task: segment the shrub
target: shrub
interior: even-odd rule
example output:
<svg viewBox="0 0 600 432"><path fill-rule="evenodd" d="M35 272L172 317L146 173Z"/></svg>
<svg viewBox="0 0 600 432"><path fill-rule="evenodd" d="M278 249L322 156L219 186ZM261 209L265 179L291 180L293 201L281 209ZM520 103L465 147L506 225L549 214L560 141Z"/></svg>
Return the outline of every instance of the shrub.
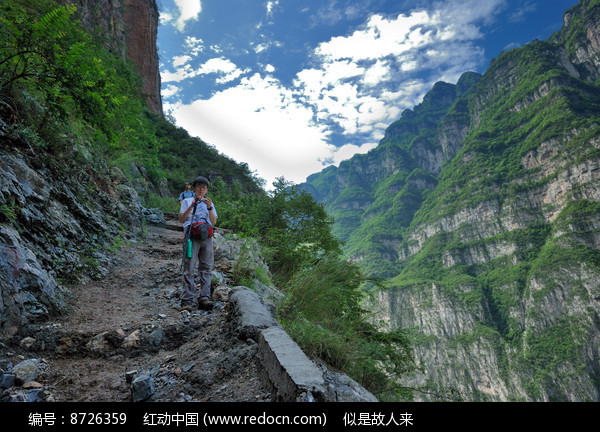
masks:
<svg viewBox="0 0 600 432"><path fill-rule="evenodd" d="M388 332L378 329L372 322L372 313L365 306L367 295L364 287L367 282L377 282L364 276L358 266L343 259L339 254L328 253L297 272L285 287L286 299L281 306L279 318L288 332L310 356L320 358L328 364L343 371L380 398L389 400L410 399L412 392L400 385L399 380L403 375L416 368L411 347L407 338L400 329Z"/></svg>

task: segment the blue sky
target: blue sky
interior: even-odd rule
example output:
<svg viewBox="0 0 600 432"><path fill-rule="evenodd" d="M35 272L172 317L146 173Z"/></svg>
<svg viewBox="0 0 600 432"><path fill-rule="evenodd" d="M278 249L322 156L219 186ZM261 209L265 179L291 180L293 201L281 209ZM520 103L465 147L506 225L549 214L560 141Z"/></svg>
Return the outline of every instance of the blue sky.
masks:
<svg viewBox="0 0 600 432"><path fill-rule="evenodd" d="M397 120L405 109L412 109L437 80L454 83L466 71L485 72L491 60L504 50L515 48L537 39L544 40L561 28L563 12L576 4L574 0L158 0L160 18L158 41L164 110L175 119L177 124L238 162L244 162L269 186L279 176L300 184L309 175L358 153L365 153L376 146L388 125Z"/></svg>

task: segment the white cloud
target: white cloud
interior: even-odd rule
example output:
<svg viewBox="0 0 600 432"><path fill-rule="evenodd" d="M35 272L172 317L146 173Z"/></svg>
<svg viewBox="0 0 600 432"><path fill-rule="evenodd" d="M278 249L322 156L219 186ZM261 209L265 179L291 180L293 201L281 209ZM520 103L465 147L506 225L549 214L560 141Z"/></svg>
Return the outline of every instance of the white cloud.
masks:
<svg viewBox="0 0 600 432"><path fill-rule="evenodd" d="M188 21L197 19L202 9L201 2L200 0L174 0L175 3L180 13L179 17L176 21L175 25L178 30L183 31Z"/></svg>
<svg viewBox="0 0 600 432"><path fill-rule="evenodd" d="M271 40L267 39L267 37L263 35L261 35L264 40L265 38L265 42L253 43L250 44L252 48L256 54L259 54L271 48L272 47L281 47L283 44L280 42L275 40Z"/></svg>
<svg viewBox="0 0 600 432"><path fill-rule="evenodd" d="M349 140L356 133L370 136L371 141L381 139L385 128L381 125L389 124L396 120L404 109L413 107L435 82L441 80L453 82L465 71L477 69L484 58L483 51L474 45L474 41L482 37L478 24L492 16L503 6L505 0L493 0L482 2L475 0L438 2L432 10L416 10L410 13L387 17L377 14L371 15L364 25L347 35L334 37L319 44L314 51L315 65L298 73L294 82L297 91L303 93L303 101L315 107L316 116L319 120L340 126Z"/></svg>
<svg viewBox="0 0 600 432"><path fill-rule="evenodd" d="M258 54L268 49L269 45L268 43L259 43L254 45L254 51Z"/></svg>
<svg viewBox="0 0 600 432"><path fill-rule="evenodd" d="M200 67L199 72L200 74L215 73L223 72L226 73L230 73L236 70L237 66L229 60L224 58L211 58Z"/></svg>
<svg viewBox="0 0 600 432"><path fill-rule="evenodd" d="M342 146L338 148L333 148L329 159L322 162L327 162L327 164L332 164L338 166L340 162L349 159L353 156L357 154L364 154L376 147L379 143L367 143L360 146L353 144L347 144Z"/></svg>
<svg viewBox="0 0 600 432"><path fill-rule="evenodd" d="M174 18L172 14L168 12L161 11L159 16L159 20L162 25L167 24L171 22Z"/></svg>
<svg viewBox="0 0 600 432"><path fill-rule="evenodd" d="M163 98L167 97L166 98L174 96L179 90L179 89L180 88L175 85L170 84L164 89L160 92Z"/></svg>
<svg viewBox="0 0 600 432"><path fill-rule="evenodd" d="M297 90L303 91L307 102L311 103L315 108L319 119L335 123L343 129L346 135L361 133L370 135L373 141L382 138L383 130L379 125L393 122L401 111L397 106L410 107L414 99L405 91L387 92L387 107L380 98L386 89L382 84L391 80L397 72L418 69L416 59L398 64L398 60L411 51L431 44L432 32L424 28L439 22L427 12L414 12L410 16L400 15L395 19L388 19L378 15L373 15L364 27L345 37L335 37L328 41L320 44L315 50L316 59L320 61L319 66L299 72L295 83Z"/></svg>
<svg viewBox="0 0 600 432"><path fill-rule="evenodd" d="M267 16L268 18L272 17L273 13L274 7L279 5L279 0L274 0L272 1L268 1L266 6L267 10Z"/></svg>
<svg viewBox="0 0 600 432"><path fill-rule="evenodd" d="M331 0L325 5L321 5L316 15L313 19L316 21L312 24L315 26L323 25L324 24L329 25L333 25L337 23L343 19L343 11L336 4L336 0Z"/></svg>
<svg viewBox="0 0 600 432"><path fill-rule="evenodd" d="M362 78L362 82L366 85L370 86L374 86L380 84L384 81L390 78L390 71L391 73L389 62L379 60L367 70Z"/></svg>
<svg viewBox="0 0 600 432"><path fill-rule="evenodd" d="M161 80L166 83L171 82L178 82L196 77L201 75L216 74L215 82L219 84L223 84L234 80L244 74L249 72L249 69L240 69L233 62L228 59L222 58L213 58L208 60L199 67L194 69L189 63L190 56L182 56L173 58L173 64L176 68L174 72L170 71L163 71L161 74Z"/></svg>
<svg viewBox="0 0 600 432"><path fill-rule="evenodd" d="M525 21L526 17L532 13L536 12L538 8L538 4L527 2L519 8L514 12L510 15L510 21L515 22L521 22Z"/></svg>
<svg viewBox="0 0 600 432"><path fill-rule="evenodd" d="M161 79L162 83L179 82L189 78L191 78L197 75L194 71L192 71L190 66L187 64L177 69L173 72L164 70L161 73Z"/></svg>
<svg viewBox="0 0 600 432"><path fill-rule="evenodd" d="M244 74L249 72L249 69L239 69L234 63L227 59L223 58L214 58L209 60L204 64L201 67L198 71L199 74L208 74L212 73L222 75L216 79L216 83L223 84L234 80Z"/></svg>
<svg viewBox="0 0 600 432"><path fill-rule="evenodd" d="M215 145L221 152L234 158L239 162L245 162L270 184L278 177L282 176L297 183L303 182L310 173L320 171L323 167L323 162L337 162L362 149L356 145L349 145L339 149L328 143L328 132L325 127L314 122L313 110L297 101L294 94L273 77L256 74L242 79L240 85L226 89L213 95L210 99L197 100L190 104L179 104L167 107L167 111L171 110L179 125L189 131L193 135L201 137L207 143ZM372 148L374 144L369 144L366 149Z"/></svg>
<svg viewBox="0 0 600 432"><path fill-rule="evenodd" d="M175 67L179 67L184 65L190 61L193 58L187 55L182 55L184 56L177 56L173 57L172 61L172 65Z"/></svg>
<svg viewBox="0 0 600 432"><path fill-rule="evenodd" d="M193 36L186 36L185 41L185 47L189 54L195 57L199 54L204 51L204 43L202 39L197 38Z"/></svg>
<svg viewBox="0 0 600 432"><path fill-rule="evenodd" d="M361 60L377 60L392 55L399 55L417 46L422 46L432 42L431 33L427 31L423 32L425 26L439 25L437 19L424 10L420 12L413 12L410 16L400 15L395 19L387 19L379 15L373 15L363 29L355 31L352 35L335 37L329 41L320 44L316 50L316 54L328 61L343 59L350 59L355 62Z"/></svg>
<svg viewBox="0 0 600 432"><path fill-rule="evenodd" d="M254 74L223 57L211 58L198 67L191 67L192 58L205 50L201 39L187 38L187 53L172 60L174 71L163 72L163 83L176 82L199 75L215 74L215 83L224 84L240 79L236 85L215 93L208 99L197 100L188 104L165 104L165 112L172 112L179 125L240 162L244 162L270 185L275 178L281 176L298 183L304 181L307 175L322 170L326 164L334 164L375 147L389 124L398 119L404 109L413 108L437 80L453 82L465 71L477 69L484 59L483 51L474 44L482 36L479 25L497 12L506 0L451 0L435 3L435 8L391 16L371 15L363 26L345 36L336 36L315 46L312 66L298 72L291 87L286 87L272 75L279 68L277 64L258 64L264 75ZM321 8L320 13L338 19L349 12L335 11L333 0ZM257 53L261 53L279 42L266 38L251 47ZM346 144L338 148L331 144L334 130L341 133ZM272 15L279 1L266 2L268 17ZM176 94L178 87L170 83L162 94Z"/></svg>

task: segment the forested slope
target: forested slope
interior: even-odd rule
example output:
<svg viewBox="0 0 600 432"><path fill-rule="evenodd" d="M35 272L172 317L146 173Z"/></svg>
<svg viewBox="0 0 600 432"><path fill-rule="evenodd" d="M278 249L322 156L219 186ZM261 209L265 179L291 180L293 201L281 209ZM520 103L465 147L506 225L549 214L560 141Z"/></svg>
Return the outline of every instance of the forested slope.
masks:
<svg viewBox="0 0 600 432"><path fill-rule="evenodd" d="M599 239L600 217L600 89L600 1L584 0L564 14L564 28L546 41L536 41L501 54L481 77L466 73L456 85L438 83L415 109L405 112L399 121L391 125L377 148L309 178L306 186L336 219L335 229L346 242L347 257L361 263L366 272L387 278L390 289L378 300L388 327L409 329L424 372L406 383L432 391L424 399L455 397L465 400L599 401L600 397L600 283Z"/></svg>

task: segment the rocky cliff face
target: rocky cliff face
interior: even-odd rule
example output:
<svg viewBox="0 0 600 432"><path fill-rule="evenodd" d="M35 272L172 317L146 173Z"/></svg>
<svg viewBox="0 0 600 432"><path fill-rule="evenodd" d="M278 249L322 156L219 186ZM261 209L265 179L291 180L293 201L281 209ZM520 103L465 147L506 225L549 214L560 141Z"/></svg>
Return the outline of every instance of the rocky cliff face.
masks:
<svg viewBox="0 0 600 432"><path fill-rule="evenodd" d="M157 44L158 19L159 15L156 0L124 0L125 42L127 53L127 59L133 62L137 67L137 71L143 78L143 92L146 97L147 103L151 110L158 114L162 114L161 83L160 77Z"/></svg>
<svg viewBox="0 0 600 432"><path fill-rule="evenodd" d="M212 276L215 307L212 311L180 311L180 305L182 236L176 213L171 214L172 223L167 224L160 210L143 208L137 189L142 195L153 182L160 181L133 162L119 165L132 171L129 176L115 166L101 131L65 115L43 138L27 125L28 116L20 119L1 111L0 124L0 401L202 401L292 401L376 401L375 397L349 377L310 361L273 318L274 300L281 295L274 287L255 281L253 290L233 283L243 266L267 270L254 243L217 228L214 236L215 266ZM116 1L80 2L79 14L87 27L101 31L98 36L118 54L140 54L139 62L145 61L143 49L154 40L153 34L132 36L128 31L140 22L155 22L155 1ZM176 161L188 145L201 153L205 170L216 165L230 173L230 180L254 193L259 188L245 168L177 130L176 152L170 153L170 129L147 132L161 134L162 150ZM61 92L58 87L39 85L50 94ZM57 109L49 104L30 114ZM144 370L129 369L130 361ZM169 123L150 115L155 123ZM60 136L60 143L47 139ZM182 364L174 367L176 356ZM88 133L77 133L89 126ZM172 348L175 355L164 354Z"/></svg>
<svg viewBox="0 0 600 432"><path fill-rule="evenodd" d="M136 238L142 228L142 207L137 194L123 174L116 168L110 168L91 154L83 145L75 143L72 153L46 159L44 152L37 152L20 136L10 133L0 121L0 173L0 188L3 204L0 211L0 336L11 336L36 323L43 322L56 315L67 310L70 303L68 285L83 276L99 277L105 272L112 248L118 248L121 243Z"/></svg>
<svg viewBox="0 0 600 432"><path fill-rule="evenodd" d="M359 156L337 169L329 169L308 179L309 186L343 227L346 217L354 222L348 229L338 228L348 241L350 257L362 261L369 272L389 278L391 289L381 294L380 302L387 325L408 330L425 372L407 379L407 385L428 391L414 394L420 399L563 401L600 401L600 156L600 97L598 93L600 1L584 0L564 14L564 28L546 41L537 41L500 55L481 78L449 98L432 97L440 92L435 87L422 104L389 128L385 138L371 154ZM371 167L382 167L368 178L375 183L362 187L361 207L350 213L339 204L355 180L345 166L359 166L368 159ZM323 178L333 185L327 190L322 186ZM385 200L382 191L394 198Z"/></svg>
<svg viewBox="0 0 600 432"><path fill-rule="evenodd" d="M365 155L358 155L340 164L339 168L331 167L321 173L310 176L303 187L315 196L318 201L324 202L327 210L337 220L333 231L346 243L352 260L363 261L370 273L384 277L394 276L398 270L398 247L403 239L402 231L406 229L425 198L437 185L437 178L444 163L452 159L460 149L469 125L469 116L465 115L467 99L481 77L474 72L466 72L456 85L440 82L426 95L422 103L411 110L406 110L398 121L389 126L379 146Z"/></svg>
<svg viewBox="0 0 600 432"><path fill-rule="evenodd" d="M83 26L103 42L113 52L121 58L132 62L135 66L136 72L142 77L143 83L142 91L146 99L147 105L154 113L162 115L161 83L160 78L157 44L158 10L155 0L60 0L64 3L74 4L77 8L77 12Z"/></svg>

